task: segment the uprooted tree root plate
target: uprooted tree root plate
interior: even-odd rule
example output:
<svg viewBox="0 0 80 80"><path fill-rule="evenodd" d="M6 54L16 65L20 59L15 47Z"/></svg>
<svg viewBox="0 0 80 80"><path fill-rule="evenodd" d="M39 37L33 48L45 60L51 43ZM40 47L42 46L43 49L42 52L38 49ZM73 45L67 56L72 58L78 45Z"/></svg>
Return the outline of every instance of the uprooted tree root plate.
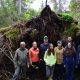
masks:
<svg viewBox="0 0 80 80"><path fill-rule="evenodd" d="M13 61L11 60L13 60L14 52L16 49L17 48L19 47L19 42L21 41L25 41L27 45L28 48L31 47L32 43L32 41L36 40L38 43L38 45L42 43L43 39L43 38L46 34L49 38L49 41L53 43L55 45L56 45L56 41L62 38L62 33L66 30L68 26L73 25L77 25L78 22L71 17L70 18L67 14L67 16L63 16L60 14L56 14L55 12L51 11L50 7L47 4L46 7L42 10L40 15L34 18L33 18L25 23L26 24L20 23L13 27L3 28L5 29L0 29L1 36L0 39L1 37L0 41L2 39L3 44L0 44L0 65L2 66L0 72L0 80L9 80L9 78L13 75L9 74L9 72L13 73L14 71ZM68 37L68 32L66 34ZM72 27L71 30L73 30ZM79 29L77 28L76 28L77 30ZM4 66L5 64L5 68ZM8 74L7 72L8 70Z"/></svg>

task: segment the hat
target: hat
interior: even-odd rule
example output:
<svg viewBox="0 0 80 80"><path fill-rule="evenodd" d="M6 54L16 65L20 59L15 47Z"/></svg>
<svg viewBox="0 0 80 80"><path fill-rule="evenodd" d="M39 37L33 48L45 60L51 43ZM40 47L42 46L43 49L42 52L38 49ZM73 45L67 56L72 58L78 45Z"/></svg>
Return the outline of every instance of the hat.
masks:
<svg viewBox="0 0 80 80"><path fill-rule="evenodd" d="M44 36L44 39L48 39L48 36Z"/></svg>
<svg viewBox="0 0 80 80"><path fill-rule="evenodd" d="M58 43L56 44L62 44L62 41L60 40L56 42Z"/></svg>

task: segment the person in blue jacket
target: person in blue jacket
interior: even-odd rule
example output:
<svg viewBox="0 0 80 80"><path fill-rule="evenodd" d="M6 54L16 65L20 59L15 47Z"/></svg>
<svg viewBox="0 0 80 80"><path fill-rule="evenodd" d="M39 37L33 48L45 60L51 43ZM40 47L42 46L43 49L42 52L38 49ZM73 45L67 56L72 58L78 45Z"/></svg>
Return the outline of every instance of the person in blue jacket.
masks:
<svg viewBox="0 0 80 80"><path fill-rule="evenodd" d="M77 56L78 64L77 68L75 72L76 72L76 75L80 75L80 44L78 44L77 51Z"/></svg>
<svg viewBox="0 0 80 80"><path fill-rule="evenodd" d="M40 54L39 55L41 64L40 67L41 73L42 71L43 80L46 80L46 67L44 59L44 56L45 52L48 48L49 47L48 36L44 36L44 40L42 41L44 41L40 46Z"/></svg>
<svg viewBox="0 0 80 80"><path fill-rule="evenodd" d="M79 65L80 63L80 45L79 45L77 50L78 56L77 54L78 60Z"/></svg>
<svg viewBox="0 0 80 80"><path fill-rule="evenodd" d="M74 68L77 64L77 58L76 51L74 47L75 46L72 46L70 42L69 42L65 48L64 51L64 66L66 70L66 80L73 80L73 76Z"/></svg>

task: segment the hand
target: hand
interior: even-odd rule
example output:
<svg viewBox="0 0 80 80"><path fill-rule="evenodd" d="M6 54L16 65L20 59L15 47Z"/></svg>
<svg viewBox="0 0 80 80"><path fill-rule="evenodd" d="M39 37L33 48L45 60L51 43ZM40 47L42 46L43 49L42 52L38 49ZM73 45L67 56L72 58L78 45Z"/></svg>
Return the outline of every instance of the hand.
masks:
<svg viewBox="0 0 80 80"><path fill-rule="evenodd" d="M15 69L17 68L17 65L14 65Z"/></svg>
<svg viewBox="0 0 80 80"><path fill-rule="evenodd" d="M46 60L46 65L49 65L47 61Z"/></svg>
<svg viewBox="0 0 80 80"><path fill-rule="evenodd" d="M67 65L64 65L64 69L66 66Z"/></svg>
<svg viewBox="0 0 80 80"><path fill-rule="evenodd" d="M42 59L39 60L42 61Z"/></svg>
<svg viewBox="0 0 80 80"><path fill-rule="evenodd" d="M39 69L39 67L34 67L37 69Z"/></svg>
<svg viewBox="0 0 80 80"><path fill-rule="evenodd" d="M75 68L77 69L78 67L76 64Z"/></svg>
<svg viewBox="0 0 80 80"><path fill-rule="evenodd" d="M29 68L30 66L31 65L26 66Z"/></svg>
<svg viewBox="0 0 80 80"><path fill-rule="evenodd" d="M30 65L34 68L37 66L34 65Z"/></svg>
<svg viewBox="0 0 80 80"><path fill-rule="evenodd" d="M29 64L32 65L32 62Z"/></svg>
<svg viewBox="0 0 80 80"><path fill-rule="evenodd" d="M79 59L78 61L78 65L80 63Z"/></svg>

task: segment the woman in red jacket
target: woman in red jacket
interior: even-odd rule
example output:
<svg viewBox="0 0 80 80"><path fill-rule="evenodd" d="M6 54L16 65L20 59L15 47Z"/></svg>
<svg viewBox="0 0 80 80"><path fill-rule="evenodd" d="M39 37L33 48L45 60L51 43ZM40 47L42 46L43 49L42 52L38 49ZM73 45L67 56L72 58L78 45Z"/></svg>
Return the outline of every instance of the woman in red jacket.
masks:
<svg viewBox="0 0 80 80"><path fill-rule="evenodd" d="M39 48L37 46L37 42L33 42L32 45L32 46L29 51L29 56L31 68L31 72L32 76L36 77L35 76L35 74L38 72L35 70L39 68L39 61L40 63L39 54ZM35 79L33 78L32 78L33 80Z"/></svg>
<svg viewBox="0 0 80 80"><path fill-rule="evenodd" d="M33 42L33 44L31 45L33 45L31 49L30 47L29 54L30 64L32 65L38 63L39 63L39 48L37 46L37 42Z"/></svg>

